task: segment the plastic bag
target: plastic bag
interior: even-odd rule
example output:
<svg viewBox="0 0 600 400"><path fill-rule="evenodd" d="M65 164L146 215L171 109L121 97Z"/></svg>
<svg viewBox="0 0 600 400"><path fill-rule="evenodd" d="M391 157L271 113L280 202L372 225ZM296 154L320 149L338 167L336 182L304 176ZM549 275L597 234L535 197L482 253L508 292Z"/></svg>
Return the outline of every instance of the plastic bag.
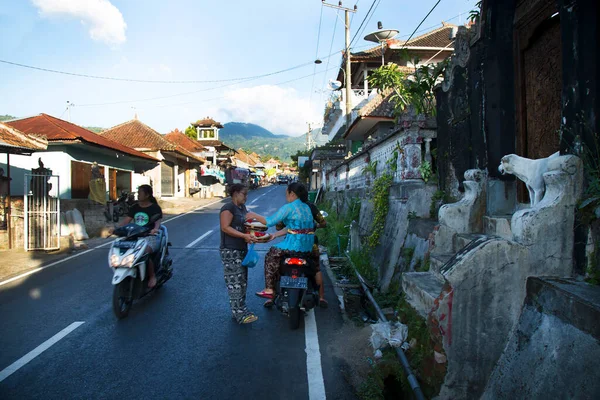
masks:
<svg viewBox="0 0 600 400"><path fill-rule="evenodd" d="M244 266L248 268L252 268L256 266L259 260L259 255L254 249L254 244L250 244L248 247L248 252L242 262L242 266Z"/></svg>
<svg viewBox="0 0 600 400"><path fill-rule="evenodd" d="M374 349L386 348L388 344L393 347L400 347L406 340L408 333L408 327L400 322L385 322L379 321L378 323L371 325L372 331L370 339L371 344Z"/></svg>

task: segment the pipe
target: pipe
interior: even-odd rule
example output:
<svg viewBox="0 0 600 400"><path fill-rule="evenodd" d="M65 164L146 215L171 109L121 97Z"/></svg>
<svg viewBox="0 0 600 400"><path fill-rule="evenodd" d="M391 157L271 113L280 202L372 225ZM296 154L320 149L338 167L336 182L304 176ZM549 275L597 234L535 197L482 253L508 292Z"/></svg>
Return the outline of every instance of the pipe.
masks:
<svg viewBox="0 0 600 400"><path fill-rule="evenodd" d="M402 365L408 381L415 395L418 400L424 400L425 398L418 382L412 371L412 370L404 352L401 347L394 347L395 350ZM373 305L381 321L388 322L387 319L371 293L363 277L358 271L350 258L348 253L346 251L346 256L350 264L353 268L363 289L369 300Z"/></svg>

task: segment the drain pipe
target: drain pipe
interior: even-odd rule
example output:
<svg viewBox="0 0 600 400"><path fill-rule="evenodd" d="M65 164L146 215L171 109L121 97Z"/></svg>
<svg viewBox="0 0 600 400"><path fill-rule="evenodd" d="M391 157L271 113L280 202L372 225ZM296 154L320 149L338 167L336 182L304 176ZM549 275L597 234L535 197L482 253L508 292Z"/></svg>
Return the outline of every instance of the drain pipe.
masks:
<svg viewBox="0 0 600 400"><path fill-rule="evenodd" d="M412 370L404 352L401 347L394 347L398 357L402 365L408 381L417 399L418 400L424 400L425 398L418 382L412 371ZM358 271L349 256L348 252L346 252L346 256L350 264L354 270L363 289L376 311L380 320L384 322L388 322L387 319L371 293L363 277Z"/></svg>

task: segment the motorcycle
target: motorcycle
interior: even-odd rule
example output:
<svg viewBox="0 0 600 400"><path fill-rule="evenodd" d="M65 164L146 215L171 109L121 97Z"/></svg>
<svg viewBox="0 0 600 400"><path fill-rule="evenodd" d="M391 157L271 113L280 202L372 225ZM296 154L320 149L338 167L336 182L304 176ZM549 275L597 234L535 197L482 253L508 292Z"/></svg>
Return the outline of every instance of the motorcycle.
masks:
<svg viewBox="0 0 600 400"><path fill-rule="evenodd" d="M119 218L125 215L129 212L129 208L135 203L135 197L134 193L129 193L126 191L122 191L119 198L113 202L113 221L118 223Z"/></svg>
<svg viewBox="0 0 600 400"><path fill-rule="evenodd" d="M158 235L160 246L156 252L149 254L145 254L146 244L144 237L148 235L151 229L131 223L114 230L113 234L120 237L112 243L108 256L109 267L113 269L112 285L114 286L112 304L114 313L118 319L124 318L128 315L134 300L137 300L158 289L172 277L172 261L168 249L171 245L168 241L168 232L165 226L161 226ZM152 289L148 288L147 263L151 257L153 261L157 283Z"/></svg>
<svg viewBox="0 0 600 400"><path fill-rule="evenodd" d="M316 281L315 277L317 272L311 255L306 253L296 253L282 260L280 267L280 280L276 283L275 292L274 305L284 314L288 315L290 329L294 330L299 328L301 320L305 313L319 305L319 286ZM328 215L325 211L320 211L325 219Z"/></svg>

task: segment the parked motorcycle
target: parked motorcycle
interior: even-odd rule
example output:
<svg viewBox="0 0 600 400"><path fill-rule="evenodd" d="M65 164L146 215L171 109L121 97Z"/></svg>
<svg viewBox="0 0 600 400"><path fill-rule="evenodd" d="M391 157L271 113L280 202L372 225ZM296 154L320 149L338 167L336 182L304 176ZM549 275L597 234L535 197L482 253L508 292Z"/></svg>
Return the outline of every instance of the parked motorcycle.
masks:
<svg viewBox="0 0 600 400"><path fill-rule="evenodd" d="M119 217L125 216L129 212L129 208L135 203L135 197L134 193L130 193L126 191L122 191L119 198L113 202L113 218L114 222L118 222Z"/></svg>
<svg viewBox="0 0 600 400"><path fill-rule="evenodd" d="M115 271L111 282L114 286L113 295L113 311L118 319L126 318L134 301L139 299L159 288L172 277L172 260L167 249L171 245L168 241L168 232L165 226L161 226L158 236L160 245L158 251L150 254L145 254L146 244L144 237L148 235L151 229L131 223L115 229L113 234L121 237L113 242L108 255L109 266ZM147 263L150 257L153 259L157 283L153 289L148 288Z"/></svg>

